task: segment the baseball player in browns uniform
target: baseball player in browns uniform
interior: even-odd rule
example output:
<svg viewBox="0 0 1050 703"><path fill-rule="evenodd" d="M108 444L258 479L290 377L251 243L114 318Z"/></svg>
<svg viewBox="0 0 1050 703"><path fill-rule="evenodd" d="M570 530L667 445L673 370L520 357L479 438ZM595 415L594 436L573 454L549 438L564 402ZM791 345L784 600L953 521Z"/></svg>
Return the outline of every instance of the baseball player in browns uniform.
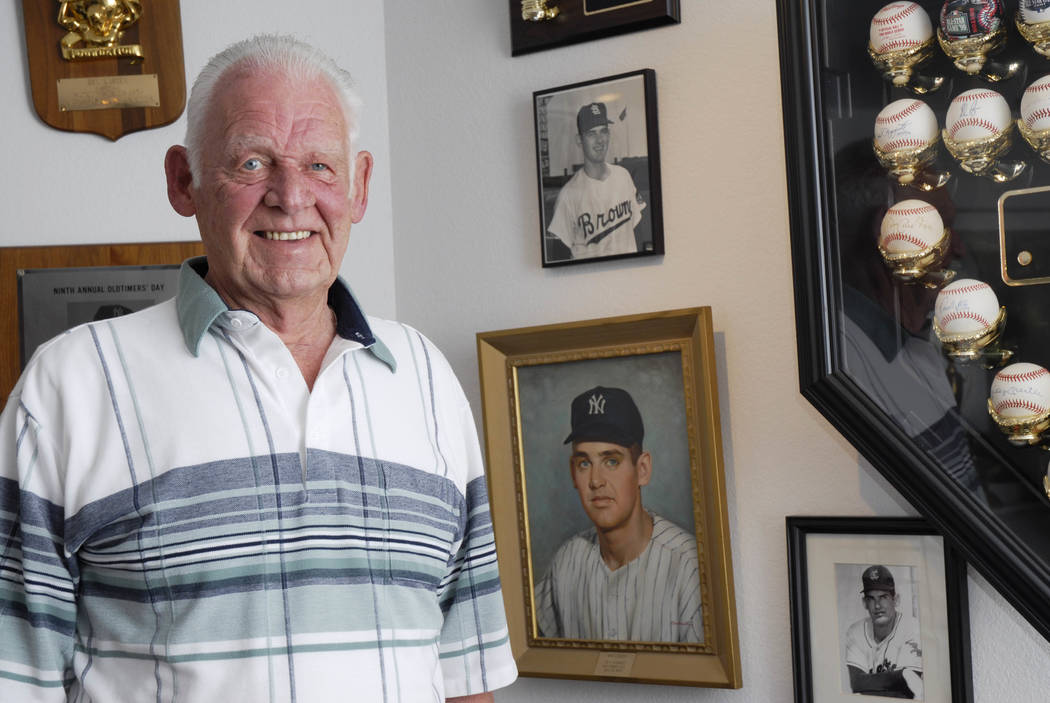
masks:
<svg viewBox="0 0 1050 703"><path fill-rule="evenodd" d="M899 601L893 576L884 565L872 565L862 573L862 590L864 606L870 616L850 625L846 635L845 659L852 691L856 693L896 698L921 699L923 694L922 675L922 656L918 622L898 611Z"/></svg>
<svg viewBox="0 0 1050 703"><path fill-rule="evenodd" d="M639 251L633 230L643 218L641 214L646 205L637 190L629 172L621 166L606 163L610 137L606 105L599 101L582 106L577 115L577 131L576 140L583 150L584 164L562 188L557 197L554 213L548 230L569 248L574 259L633 253Z"/></svg>
<svg viewBox="0 0 1050 703"><path fill-rule="evenodd" d="M652 456L642 449L643 427L641 416L631 396L623 389L598 386L576 396L571 405L571 432L565 442L573 445L568 467L583 508L594 525L561 544L536 592L537 625L541 636L580 639L670 642L703 642L703 630L696 540L693 535L642 507L641 489L652 477Z"/></svg>

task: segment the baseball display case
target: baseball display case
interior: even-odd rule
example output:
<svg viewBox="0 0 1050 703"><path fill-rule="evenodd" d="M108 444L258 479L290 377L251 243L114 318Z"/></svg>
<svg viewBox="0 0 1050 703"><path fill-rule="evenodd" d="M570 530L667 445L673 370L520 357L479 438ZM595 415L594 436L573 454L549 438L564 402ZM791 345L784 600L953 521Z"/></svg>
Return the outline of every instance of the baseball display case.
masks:
<svg viewBox="0 0 1050 703"><path fill-rule="evenodd" d="M1045 307L1050 279L1050 0L961 0L906 2L875 0L778 0L782 79L801 392L1045 636L1050 637L1050 451L1050 320Z"/></svg>

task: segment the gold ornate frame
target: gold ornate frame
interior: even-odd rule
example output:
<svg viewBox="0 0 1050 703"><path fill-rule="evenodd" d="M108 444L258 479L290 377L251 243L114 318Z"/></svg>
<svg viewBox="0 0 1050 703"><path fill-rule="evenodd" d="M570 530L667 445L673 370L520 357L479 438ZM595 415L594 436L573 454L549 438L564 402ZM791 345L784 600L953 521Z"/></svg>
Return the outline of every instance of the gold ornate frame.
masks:
<svg viewBox="0 0 1050 703"><path fill-rule="evenodd" d="M484 410L488 480L511 643L520 673L527 676L622 681L731 688L742 686L718 404L717 381L710 307L705 307L480 333L477 340ZM701 644L554 639L538 636L533 609L533 556L530 539L519 373L524 368L591 360L633 359L645 365L650 354L680 354L682 384L693 513L700 563L705 639Z"/></svg>

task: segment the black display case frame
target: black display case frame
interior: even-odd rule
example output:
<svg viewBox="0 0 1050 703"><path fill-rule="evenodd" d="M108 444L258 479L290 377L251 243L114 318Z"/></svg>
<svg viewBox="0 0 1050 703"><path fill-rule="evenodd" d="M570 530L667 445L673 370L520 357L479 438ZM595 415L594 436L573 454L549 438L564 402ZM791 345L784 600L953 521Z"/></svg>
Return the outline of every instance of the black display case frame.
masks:
<svg viewBox="0 0 1050 703"><path fill-rule="evenodd" d="M948 201L946 223L968 249L962 273L998 271L1000 253L995 222L995 202L1010 189L1050 184L1050 168L1017 136L1008 157L1028 162L1026 172L1012 183L998 183L963 172L943 149L933 168L952 172L952 182L938 192L905 191L879 170L871 145L874 118L881 106L902 97L920 97L933 106L942 127L948 100L963 90L982 85L1003 92L1017 117L1018 99L1025 85L1050 71L1050 64L1025 43L1014 24L1015 3L1006 3L1007 48L992 59L1002 63L1018 60L1023 66L1019 74L1001 83L988 83L962 73L941 50L921 70L928 75L945 75L945 84L934 94L918 96L883 79L867 54L869 22L885 2L862 0L777 0L787 173L801 392L908 501L913 504L1042 635L1050 640L1050 505L1041 483L1050 455L1036 447L1019 448L1009 444L976 402L950 409L945 416L962 432L957 446L970 452L980 487L977 491L947 470L944 458L887 408L885 397L872 392L871 378L861 379L850 370L850 316L855 295L849 270L856 264L856 237L846 230L857 222L849 210L855 200L846 190L885 189L895 201L910 196ZM1041 302L1050 292L1045 286L1009 287L997 274L992 283L1012 317L1005 338L1020 360L1046 365L1050 358L1049 309ZM964 369L946 361L948 379L955 389L962 380L973 397L996 371L973 363ZM1015 232L1012 246L1045 247L1035 230ZM935 26L942 2L920 2ZM894 289L898 329L904 284L897 282ZM914 338L932 343L928 328ZM898 348L909 333L895 330ZM874 238L869 253L877 256Z"/></svg>

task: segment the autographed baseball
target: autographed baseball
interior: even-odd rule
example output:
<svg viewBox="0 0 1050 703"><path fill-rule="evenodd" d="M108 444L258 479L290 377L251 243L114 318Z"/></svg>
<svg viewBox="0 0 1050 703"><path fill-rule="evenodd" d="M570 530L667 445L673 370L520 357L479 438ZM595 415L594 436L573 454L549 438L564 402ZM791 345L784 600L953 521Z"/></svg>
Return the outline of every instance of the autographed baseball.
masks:
<svg viewBox="0 0 1050 703"><path fill-rule="evenodd" d="M1020 0L1019 5L1019 12L1022 21L1027 24L1039 24L1045 22L1050 21L1050 0Z"/></svg>
<svg viewBox="0 0 1050 703"><path fill-rule="evenodd" d="M943 332L950 335L978 333L991 328L997 320L1000 310L998 299L991 287L986 283L973 279L959 279L946 286L938 293L935 304L934 317L937 327Z"/></svg>
<svg viewBox="0 0 1050 703"><path fill-rule="evenodd" d="M1021 14L1021 21L1027 24L1040 24L1044 22L1050 22L1050 0L1021 0L1017 5L1017 9Z"/></svg>
<svg viewBox="0 0 1050 703"><path fill-rule="evenodd" d="M954 98L949 105L945 119L945 127L950 140L957 142L965 142L998 136L1009 127L1012 121L1011 109L1005 98L996 91L982 88L965 91Z"/></svg>
<svg viewBox="0 0 1050 703"><path fill-rule="evenodd" d="M888 153L902 150L923 148L934 142L938 135L938 127L936 115L930 107L920 99L904 98L895 101L883 108L876 116L874 134L875 144L884 152Z"/></svg>
<svg viewBox="0 0 1050 703"><path fill-rule="evenodd" d="M1020 104L1020 116L1024 124L1034 132L1042 132L1050 129L1050 74L1036 80L1025 89Z"/></svg>
<svg viewBox="0 0 1050 703"><path fill-rule="evenodd" d="M916 2L891 2L879 10L873 18L870 25L870 47L877 54L914 49L932 38L932 25L928 15Z"/></svg>
<svg viewBox="0 0 1050 703"><path fill-rule="evenodd" d="M1022 362L1012 364L1004 368L997 373L991 385L990 400L995 412L1002 417L1018 419L1043 415L1050 411L1050 371L1036 364Z"/></svg>
<svg viewBox="0 0 1050 703"><path fill-rule="evenodd" d="M1004 13L1001 0L947 0L942 7L939 20L940 31L948 40L955 40L986 35L1000 29Z"/></svg>
<svg viewBox="0 0 1050 703"><path fill-rule="evenodd" d="M885 214L880 227L879 246L885 251L893 254L902 253L919 253L930 249L940 241L945 233L942 219L936 208L928 203L917 199L910 199L894 204Z"/></svg>

